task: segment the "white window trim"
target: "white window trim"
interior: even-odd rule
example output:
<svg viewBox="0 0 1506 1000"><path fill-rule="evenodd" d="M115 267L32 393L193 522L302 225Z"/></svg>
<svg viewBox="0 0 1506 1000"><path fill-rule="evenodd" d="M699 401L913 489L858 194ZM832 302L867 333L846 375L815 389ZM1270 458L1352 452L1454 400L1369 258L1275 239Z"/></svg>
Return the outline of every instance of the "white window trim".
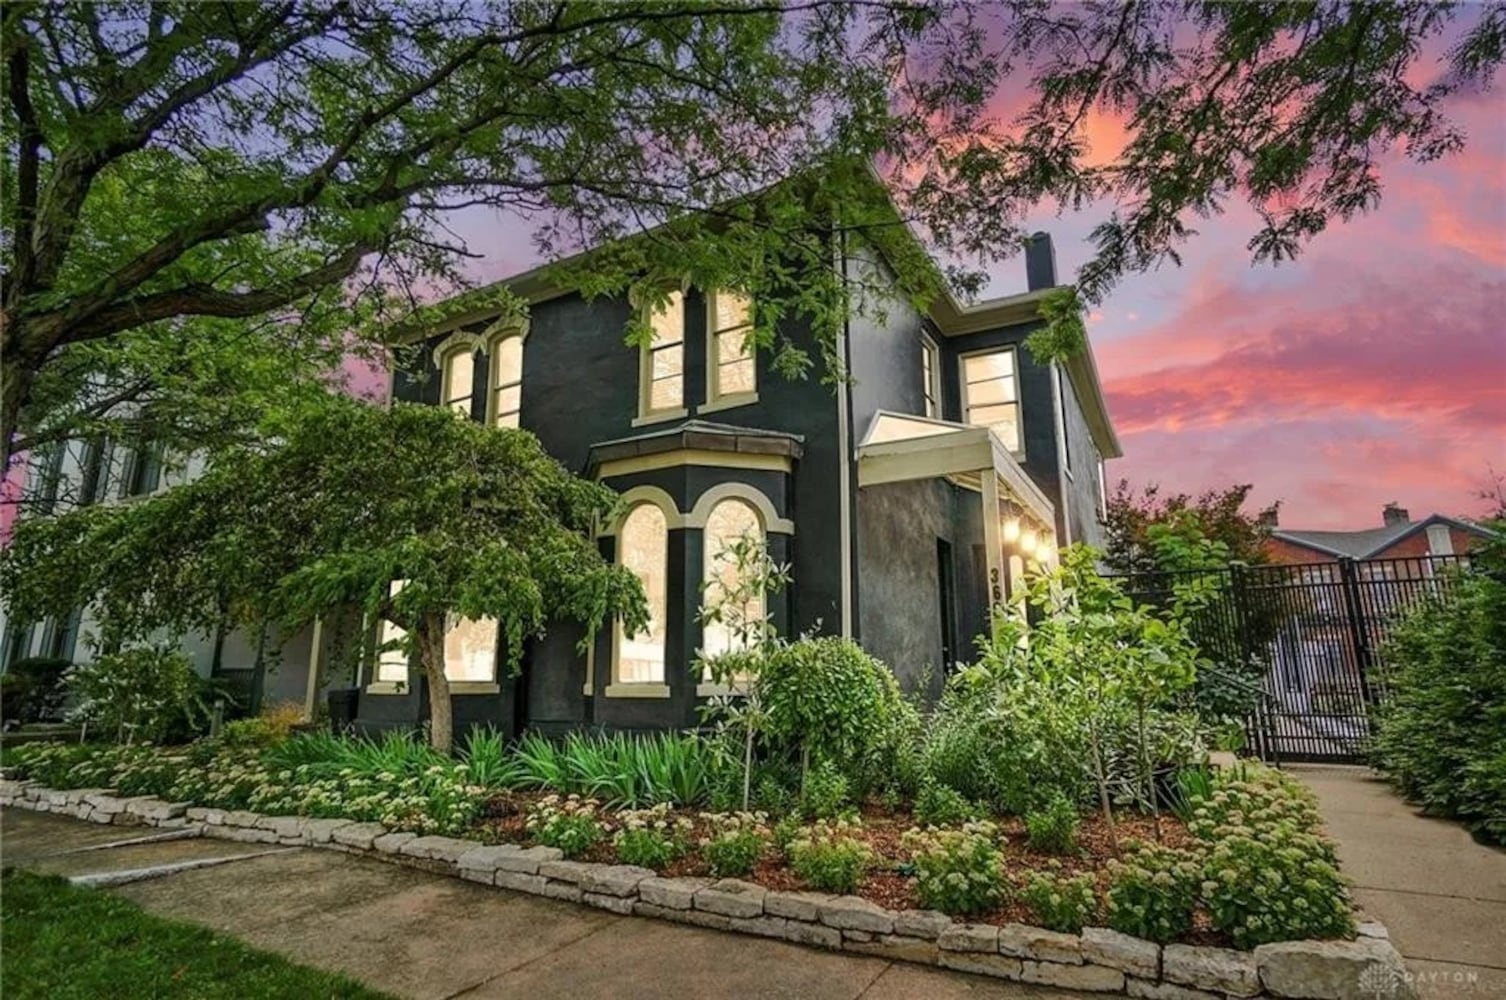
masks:
<svg viewBox="0 0 1506 1000"><path fill-rule="evenodd" d="M498 371L498 349L505 340L516 338L520 341L520 362L517 383L519 394L519 424L521 428L523 373L522 368L529 329L528 321L524 320L510 323L504 327L490 329L487 344L488 365L486 423L490 427L497 427L497 405L502 385L496 378Z"/></svg>
<svg viewBox="0 0 1506 1000"><path fill-rule="evenodd" d="M960 393L960 410L961 422L970 426L983 426L972 424L969 420L970 405L966 372L966 360L972 357L995 354L1006 351L1011 354L1016 397L1013 403L1017 416L1019 448L1010 451L1011 456L1020 460L1025 456L1026 427L1022 396L1021 373L1017 345L1006 344L998 346L970 351L959 355L957 361L958 382Z"/></svg>
<svg viewBox="0 0 1506 1000"><path fill-rule="evenodd" d="M925 410L925 397L927 390L934 403L935 412L926 412L921 415L929 419L942 419L943 404L942 391L942 359L939 345L927 332L922 331L920 336L922 356L921 361L921 371L923 382L926 378L926 359L930 359L930 370L929 384L923 386L922 410Z"/></svg>
<svg viewBox="0 0 1506 1000"><path fill-rule="evenodd" d="M610 666L604 696L610 698L670 698L670 689L668 683L670 666L667 658L668 632L668 587L666 586L665 678L661 681L627 682L620 680L620 664L623 629L615 618L611 623L611 651ZM683 526L683 518L666 491L653 486L639 486L623 494L620 512L610 529L599 534L618 538L619 542L614 555L614 563L621 565L620 537L622 528L634 510L641 505L650 504L659 509L666 522L666 540L664 558L666 577L670 571L668 533L677 526Z"/></svg>
<svg viewBox="0 0 1506 1000"><path fill-rule="evenodd" d="M754 403L759 400L758 352L756 343L750 344L755 388L751 391L724 394L719 391L719 357L716 350L717 329L715 323L717 297L723 290L718 289L705 291L705 338L706 402L697 408L697 413L707 413L736 408ZM747 337L752 338L753 330L750 315Z"/></svg>

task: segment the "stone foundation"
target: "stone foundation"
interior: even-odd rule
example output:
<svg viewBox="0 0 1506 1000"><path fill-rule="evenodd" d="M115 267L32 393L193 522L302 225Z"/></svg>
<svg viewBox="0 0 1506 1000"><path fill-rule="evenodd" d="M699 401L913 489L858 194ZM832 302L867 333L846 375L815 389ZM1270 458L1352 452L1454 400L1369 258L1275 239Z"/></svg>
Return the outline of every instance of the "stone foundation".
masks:
<svg viewBox="0 0 1506 1000"><path fill-rule="evenodd" d="M196 808L146 797L124 798L107 789L52 790L31 782L0 780L0 805L56 813L93 822L192 829L201 836L339 850L511 890L594 906L608 911L790 941L798 944L947 968L1007 980L1158 1000L1244 1000L1258 996L1297 1000L1364 1000L1385 983L1385 1000L1405 1000L1414 995L1403 964L1381 925L1370 922L1356 941L1298 941L1266 945L1249 952L1176 944L1165 947L1104 928L1087 928L1078 936L1017 924L998 926L961 923L933 911L890 911L858 897L772 891L738 879L662 878L646 868L568 861L553 848L481 844L459 839L389 831L378 824Z"/></svg>

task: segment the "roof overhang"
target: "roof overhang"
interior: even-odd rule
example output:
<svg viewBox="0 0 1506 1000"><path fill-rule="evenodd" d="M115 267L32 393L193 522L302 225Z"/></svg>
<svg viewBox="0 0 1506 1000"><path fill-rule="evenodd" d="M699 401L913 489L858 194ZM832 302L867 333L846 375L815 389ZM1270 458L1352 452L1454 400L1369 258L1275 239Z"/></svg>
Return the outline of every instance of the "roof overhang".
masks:
<svg viewBox="0 0 1506 1000"><path fill-rule="evenodd" d="M1016 461L995 432L988 428L880 411L874 417L857 450L859 488L941 477L975 490L980 476L994 474L1014 502L1026 510L1045 527L1054 532L1054 505Z"/></svg>

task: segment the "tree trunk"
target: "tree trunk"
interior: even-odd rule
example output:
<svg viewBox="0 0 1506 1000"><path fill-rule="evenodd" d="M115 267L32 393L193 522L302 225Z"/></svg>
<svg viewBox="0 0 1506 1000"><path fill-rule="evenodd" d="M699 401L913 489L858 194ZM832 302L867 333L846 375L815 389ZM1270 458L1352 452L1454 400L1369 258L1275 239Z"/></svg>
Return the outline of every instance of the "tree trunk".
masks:
<svg viewBox="0 0 1506 1000"><path fill-rule="evenodd" d="M7 361L0 369L0 381L4 382L0 389L0 436L3 440L4 460L0 468L0 475L8 474L12 462L17 456L15 445L19 439L21 410L24 401L30 392L32 377L20 364Z"/></svg>
<svg viewBox="0 0 1506 1000"><path fill-rule="evenodd" d="M434 749L449 755L453 746L453 716L449 684L444 672L444 615L426 614L419 619L416 634L421 661L427 681L430 704L430 742Z"/></svg>
<svg viewBox="0 0 1506 1000"><path fill-rule="evenodd" d="M1147 740L1145 707L1143 703L1137 703L1138 732L1142 773L1147 799L1153 818L1154 837L1158 844L1162 841L1162 834L1154 773L1148 751Z"/></svg>
<svg viewBox="0 0 1506 1000"><path fill-rule="evenodd" d="M1090 727L1090 744L1101 808L1108 830L1112 849L1117 855L1119 847L1107 783L1106 774L1098 733L1096 727Z"/></svg>
<svg viewBox="0 0 1506 1000"><path fill-rule="evenodd" d="M742 811L747 812L750 806L751 780L754 734L754 730L750 721L746 726L744 753L744 768L742 798Z"/></svg>

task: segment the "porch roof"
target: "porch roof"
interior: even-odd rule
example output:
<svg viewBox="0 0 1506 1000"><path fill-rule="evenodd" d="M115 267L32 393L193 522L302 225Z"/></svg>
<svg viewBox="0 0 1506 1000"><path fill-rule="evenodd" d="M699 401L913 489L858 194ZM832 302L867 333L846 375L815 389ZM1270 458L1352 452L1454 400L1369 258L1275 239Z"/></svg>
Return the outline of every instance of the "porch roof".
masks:
<svg viewBox="0 0 1506 1000"><path fill-rule="evenodd" d="M1014 500L1044 525L1054 530L1054 505L1018 463L995 432L989 428L881 410L872 419L857 449L859 487L931 478L945 478L966 488L980 490L983 476L991 473Z"/></svg>

